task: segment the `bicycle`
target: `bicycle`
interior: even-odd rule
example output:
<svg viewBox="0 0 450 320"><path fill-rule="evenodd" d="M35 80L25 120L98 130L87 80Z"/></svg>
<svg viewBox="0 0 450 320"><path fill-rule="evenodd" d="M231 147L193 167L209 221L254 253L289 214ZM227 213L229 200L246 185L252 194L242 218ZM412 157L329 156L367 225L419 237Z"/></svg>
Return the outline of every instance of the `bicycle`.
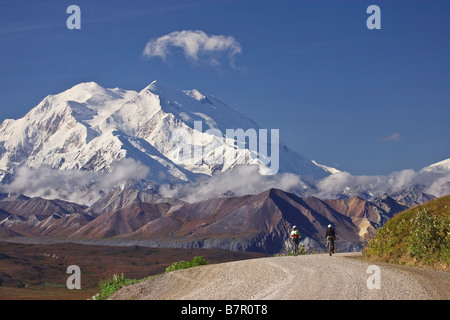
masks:
<svg viewBox="0 0 450 320"><path fill-rule="evenodd" d="M327 250L330 256L334 253L335 247L334 243L335 239L334 238L329 236L328 238L327 236Z"/></svg>
<svg viewBox="0 0 450 320"><path fill-rule="evenodd" d="M297 256L298 252L299 243L299 239L295 239L293 238L291 239L293 250L294 257L295 256Z"/></svg>

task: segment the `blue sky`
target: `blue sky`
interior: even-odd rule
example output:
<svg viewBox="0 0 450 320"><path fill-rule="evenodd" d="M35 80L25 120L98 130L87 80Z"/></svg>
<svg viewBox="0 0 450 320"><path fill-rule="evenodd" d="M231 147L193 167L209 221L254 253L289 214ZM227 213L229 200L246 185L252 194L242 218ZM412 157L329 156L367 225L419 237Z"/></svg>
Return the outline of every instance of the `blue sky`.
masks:
<svg viewBox="0 0 450 320"><path fill-rule="evenodd" d="M405 169L418 170L427 165L450 157L449 147L450 127L450 0L425 1L337 0L295 1L166 1L36 1L0 0L0 120L21 117L49 94L56 94L84 81L94 81L107 88L116 87L141 90L156 78L181 89L196 89L213 95L252 118L264 128L280 130L281 139L294 149L308 158L357 175L377 175ZM169 48L165 60L159 57L145 58L142 53L148 42L177 31L200 30L209 35L232 37L242 50L231 57L228 50L199 55L195 61L175 47ZM66 27L67 7L74 4L81 8L81 30L71 30ZM366 27L367 7L374 4L381 8L381 30L371 30Z"/></svg>

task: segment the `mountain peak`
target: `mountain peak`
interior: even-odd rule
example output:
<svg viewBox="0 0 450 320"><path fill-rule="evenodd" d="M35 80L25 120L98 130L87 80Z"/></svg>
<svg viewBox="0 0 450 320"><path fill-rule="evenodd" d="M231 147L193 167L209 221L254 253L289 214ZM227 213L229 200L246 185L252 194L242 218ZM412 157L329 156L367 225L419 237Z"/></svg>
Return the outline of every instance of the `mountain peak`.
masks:
<svg viewBox="0 0 450 320"><path fill-rule="evenodd" d="M105 89L97 83L93 81L88 81L86 82L82 82L73 86L71 89L77 88L92 89Z"/></svg>
<svg viewBox="0 0 450 320"><path fill-rule="evenodd" d="M81 92L94 94L100 92L104 92L108 90L101 86L98 83L94 82L90 81L92 82L83 82L75 85L69 89L63 92L64 93L68 93L72 94L81 93Z"/></svg>
<svg viewBox="0 0 450 320"><path fill-rule="evenodd" d="M86 103L92 106L100 106L104 105L109 101L122 98L124 92L116 89L107 89L101 86L95 82L84 82L79 84L78 84L67 90L63 92L56 95L51 96L54 100L63 101L74 101L78 103Z"/></svg>
<svg viewBox="0 0 450 320"><path fill-rule="evenodd" d="M153 80L148 86L144 88L144 90L148 90L156 94L168 91L171 92L175 91L177 92L181 90L176 89L173 87L162 81L158 80Z"/></svg>
<svg viewBox="0 0 450 320"><path fill-rule="evenodd" d="M0 181L6 177L5 173L12 172L17 165L24 165L34 168L48 166L53 169L81 169L91 171L110 171L114 162L124 158L132 158L150 169L150 176L144 177L160 183L171 182L188 181L200 175L212 175L216 170L226 171L240 164L258 164L261 168L267 166L258 155L255 159L246 145L238 148L227 141L227 137L233 139L238 135L235 130L251 131L260 134L260 127L248 117L217 99L206 95L195 89L185 91L177 89L159 80L154 80L145 88L139 92L117 88L107 89L93 81L80 83L58 94L48 96L23 118L16 121L4 122L0 132L0 175ZM281 142L269 139L266 131L267 151L272 150L271 144L282 146L279 152L279 172L290 172L314 180L331 174L290 149ZM201 157L180 158L188 148L198 148L190 141L186 141L186 146L180 147L179 141L175 141L172 136L179 128L189 133L195 132L201 137L202 151ZM235 158L220 166L219 152L233 154ZM207 130L218 129L213 134ZM261 137L256 137L261 145ZM222 136L216 135L219 130ZM231 130L230 137L226 136Z"/></svg>

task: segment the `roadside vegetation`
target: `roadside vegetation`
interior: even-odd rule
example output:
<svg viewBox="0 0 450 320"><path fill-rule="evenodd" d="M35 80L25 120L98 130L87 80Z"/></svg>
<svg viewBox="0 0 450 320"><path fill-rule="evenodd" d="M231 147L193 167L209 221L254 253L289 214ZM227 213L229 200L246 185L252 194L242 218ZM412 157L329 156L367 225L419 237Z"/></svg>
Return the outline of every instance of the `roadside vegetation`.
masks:
<svg viewBox="0 0 450 320"><path fill-rule="evenodd" d="M415 207L398 214L388 221L367 244L363 251L363 255L368 259L392 263L414 266L428 267L439 270L450 271L450 195L446 196Z"/></svg>
<svg viewBox="0 0 450 320"><path fill-rule="evenodd" d="M286 246L286 252L282 253L278 253L273 256L277 257L290 256L294 256L294 252L291 244L289 243L290 244ZM304 245L301 243L300 243L297 250L297 255L304 255L309 254L312 252L307 252Z"/></svg>
<svg viewBox="0 0 450 320"><path fill-rule="evenodd" d="M91 300L105 300L112 294L116 292L125 286L138 283L144 281L157 277L157 275L146 277L142 279L133 279L125 278L123 274L119 275L115 274L113 277L104 281L100 282L100 292L93 296ZM201 265L206 265L209 263L201 256L196 256L190 261L184 261L175 262L166 268L165 273L180 269L185 269Z"/></svg>
<svg viewBox="0 0 450 320"><path fill-rule="evenodd" d="M140 280L134 279L129 279L124 277L123 273L120 275L114 274L112 278L105 280L100 283L100 292L93 296L91 300L106 300L110 295L119 290L124 286L131 285L151 278L151 276Z"/></svg>
<svg viewBox="0 0 450 320"><path fill-rule="evenodd" d="M209 263L202 257L204 256L196 256L190 261L184 261L176 262L172 263L169 267L166 268L166 272L169 272L180 269L184 269L202 265L206 265Z"/></svg>

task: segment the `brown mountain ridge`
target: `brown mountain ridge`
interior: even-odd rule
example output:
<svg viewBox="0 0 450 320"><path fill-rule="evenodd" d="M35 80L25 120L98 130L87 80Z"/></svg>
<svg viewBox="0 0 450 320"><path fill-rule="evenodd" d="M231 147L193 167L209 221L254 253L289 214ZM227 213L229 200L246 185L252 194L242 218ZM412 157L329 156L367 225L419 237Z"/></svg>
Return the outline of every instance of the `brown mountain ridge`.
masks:
<svg viewBox="0 0 450 320"><path fill-rule="evenodd" d="M114 190L89 207L59 200L49 200L22 196L4 197L0 202L0 237L24 237L79 241L88 241L107 244L132 244L155 247L190 248L217 248L233 250L275 253L285 251L288 244L289 232L293 225L297 225L302 236L303 243L308 250L317 251L324 249L325 243L325 232L328 224L332 224L336 231L338 239L337 246L342 251L351 251L360 250L363 241L374 234L376 228L381 226L394 215L408 208L385 195L370 202L357 197L333 200L322 200L314 197L300 198L293 194L277 189L271 189L259 194L239 197L216 198L195 203L188 203L177 199L163 198L157 194L136 190Z"/></svg>

